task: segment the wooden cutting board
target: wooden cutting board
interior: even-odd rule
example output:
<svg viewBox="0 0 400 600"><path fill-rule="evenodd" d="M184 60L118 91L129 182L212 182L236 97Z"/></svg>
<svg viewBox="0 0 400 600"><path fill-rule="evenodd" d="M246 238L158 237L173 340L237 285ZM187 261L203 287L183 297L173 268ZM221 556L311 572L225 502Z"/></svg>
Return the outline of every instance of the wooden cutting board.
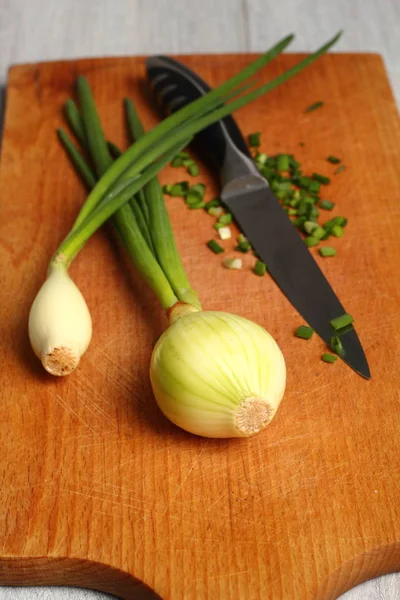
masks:
<svg viewBox="0 0 400 600"><path fill-rule="evenodd" d="M248 255L243 272L227 272L204 244L212 236L211 217L200 211L188 211L180 199L168 199L168 207L186 267L207 308L234 312L259 322L275 336L287 359L288 381L286 396L273 423L255 439L209 440L189 435L167 422L156 406L149 384L148 367L152 346L167 323L152 295L127 265L106 230L97 234L73 265L71 272L87 300L93 316L93 341L77 372L62 380L46 375L33 355L27 339L28 309L43 279L49 257L68 230L86 194L56 140L55 128L63 123L61 106L72 93L75 76L85 74L93 87L107 136L119 144L127 143L121 101L126 94L134 99L148 128L157 122L157 112L149 101L143 58L98 59L16 66L10 69L0 175L0 324L1 328L0 465L0 584L64 584L104 590L124 599L159 598L166 600L238 599L329 600L362 581L400 568L400 377L399 196L400 132L398 115L379 55L328 55L300 76L236 114L244 133L264 131L262 149L268 153L293 152L306 171L333 175L325 196L337 203L334 213L349 217L345 237L333 242L338 251L335 259L317 259L349 312L353 315L371 366L372 381L364 381L341 362L329 366L320 360L325 345L315 336L308 343L293 337L293 330L303 321L268 276L260 279L252 274ZM251 57L246 55L187 56L182 59L214 86L247 64ZM284 55L266 69L265 80L294 64L300 56ZM332 153L342 158L347 169L337 176L325 158ZM209 185L209 198L218 193L217 182L204 168L199 179ZM186 178L184 172L168 169L161 175L164 183ZM324 108L306 115L303 109L317 100L325 100Z"/></svg>

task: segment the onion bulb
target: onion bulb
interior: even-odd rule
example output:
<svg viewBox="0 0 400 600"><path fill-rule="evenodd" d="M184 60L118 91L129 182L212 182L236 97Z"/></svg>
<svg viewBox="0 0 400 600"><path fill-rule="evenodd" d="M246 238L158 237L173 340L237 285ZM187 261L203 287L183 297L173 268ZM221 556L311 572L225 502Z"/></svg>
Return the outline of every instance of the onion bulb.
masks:
<svg viewBox="0 0 400 600"><path fill-rule="evenodd" d="M40 289L31 307L28 326L30 343L35 353L47 371L54 375L61 376L70 374L77 366L81 357L86 350L90 342L92 333L92 326L90 313L82 294L70 277L65 266L52 264L49 270L48 277Z"/></svg>
<svg viewBox="0 0 400 600"><path fill-rule="evenodd" d="M168 419L186 431L200 436L222 438L250 436L259 432L273 419L284 393L286 381L286 366L281 350L270 334L260 326L244 318L223 312L211 311L196 311L193 307L189 312L186 308L159 338L153 351L150 368L150 377L153 391L160 409Z"/></svg>

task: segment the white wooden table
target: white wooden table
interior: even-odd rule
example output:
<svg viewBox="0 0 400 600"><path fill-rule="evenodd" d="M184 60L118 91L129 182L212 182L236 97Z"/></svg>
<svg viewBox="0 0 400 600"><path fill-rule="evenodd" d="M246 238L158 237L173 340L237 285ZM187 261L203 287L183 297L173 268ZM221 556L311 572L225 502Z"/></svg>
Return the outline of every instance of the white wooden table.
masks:
<svg viewBox="0 0 400 600"><path fill-rule="evenodd" d="M296 32L296 41L290 46L291 51L311 51L339 29L346 30L337 51L368 51L379 52L383 55L395 94L400 103L400 0L0 0L0 86L4 89L8 65L15 63L88 56L153 54L158 53L177 53L261 51L289 32ZM111 596L91 591L68 588L0 588L0 600L105 600ZM400 600L400 574L382 577L359 586L343 595L340 600ZM2 112L2 93L0 99L0 116Z"/></svg>

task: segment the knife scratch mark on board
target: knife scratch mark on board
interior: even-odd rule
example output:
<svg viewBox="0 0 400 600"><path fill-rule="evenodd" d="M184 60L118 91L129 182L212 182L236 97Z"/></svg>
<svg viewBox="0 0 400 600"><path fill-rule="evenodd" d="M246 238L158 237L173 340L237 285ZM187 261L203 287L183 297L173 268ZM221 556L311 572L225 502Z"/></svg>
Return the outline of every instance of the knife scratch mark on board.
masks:
<svg viewBox="0 0 400 600"><path fill-rule="evenodd" d="M88 423L65 402L63 400L59 395L54 392L50 390L49 390L51 395L56 401L65 411L70 413L73 415L94 434L96 433L94 429L92 429Z"/></svg>
<svg viewBox="0 0 400 600"><path fill-rule="evenodd" d="M193 460L188 470L181 483L177 488L175 492L166 507L165 512L166 513L171 505L174 501L178 494L185 484L188 479L190 474L198 463L200 458L206 447L209 444L210 440L206 439L203 444L200 450L196 455Z"/></svg>

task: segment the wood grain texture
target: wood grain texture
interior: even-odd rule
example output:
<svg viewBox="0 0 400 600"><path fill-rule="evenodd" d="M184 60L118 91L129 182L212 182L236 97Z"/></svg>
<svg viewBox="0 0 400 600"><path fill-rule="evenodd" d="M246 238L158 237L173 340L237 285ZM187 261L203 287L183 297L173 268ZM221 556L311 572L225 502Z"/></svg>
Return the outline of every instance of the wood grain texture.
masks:
<svg viewBox="0 0 400 600"><path fill-rule="evenodd" d="M396 257L399 210L395 197L399 186L399 122L381 61L378 56L328 56L306 73L237 115L243 130L263 129L266 152L294 151L307 169L328 172L327 154L341 155L348 167L329 187L330 197L350 220L346 235L338 244L338 258L320 264L356 322L371 365L373 380L367 384L341 363L331 367L318 361L324 345L316 339L306 343L291 336L300 318L271 281L254 277L250 271L227 273L203 245L210 236L210 217L186 210L178 199L167 204L189 273L206 307L233 311L261 323L276 337L286 357L289 376L287 394L276 419L265 432L251 440L231 441L203 440L188 435L169 424L157 410L148 384L147 370L152 345L166 324L152 297L127 269L105 231L94 237L71 271L89 303L94 321L94 340L77 373L65 380L47 378L30 352L26 331L28 309L44 275L47 260L70 225L85 194L55 139L54 128L62 122L59 107L70 94L77 72L89 76L108 136L122 144L125 138L121 106L118 99L131 94L149 127L158 120L145 98L143 60L127 58L77 61L15 67L10 73L0 178L1 202L0 237L1 282L1 370L0 439L4 451L0 459L2 543L0 554L0 582L4 584L69 584L96 588L123 598L142 598L148 587L164 599L241 598L332 599L363 580L398 569L400 563L398 338L399 320L399 271ZM183 59L214 85L247 63L248 55L218 57L196 56ZM287 54L267 69L269 77L294 63L297 57ZM306 116L302 111L318 97L326 98L326 108ZM218 189L209 175L203 175L212 195ZM164 171L163 182L172 181L178 173ZM308 142L303 151L298 145L302 139Z"/></svg>

